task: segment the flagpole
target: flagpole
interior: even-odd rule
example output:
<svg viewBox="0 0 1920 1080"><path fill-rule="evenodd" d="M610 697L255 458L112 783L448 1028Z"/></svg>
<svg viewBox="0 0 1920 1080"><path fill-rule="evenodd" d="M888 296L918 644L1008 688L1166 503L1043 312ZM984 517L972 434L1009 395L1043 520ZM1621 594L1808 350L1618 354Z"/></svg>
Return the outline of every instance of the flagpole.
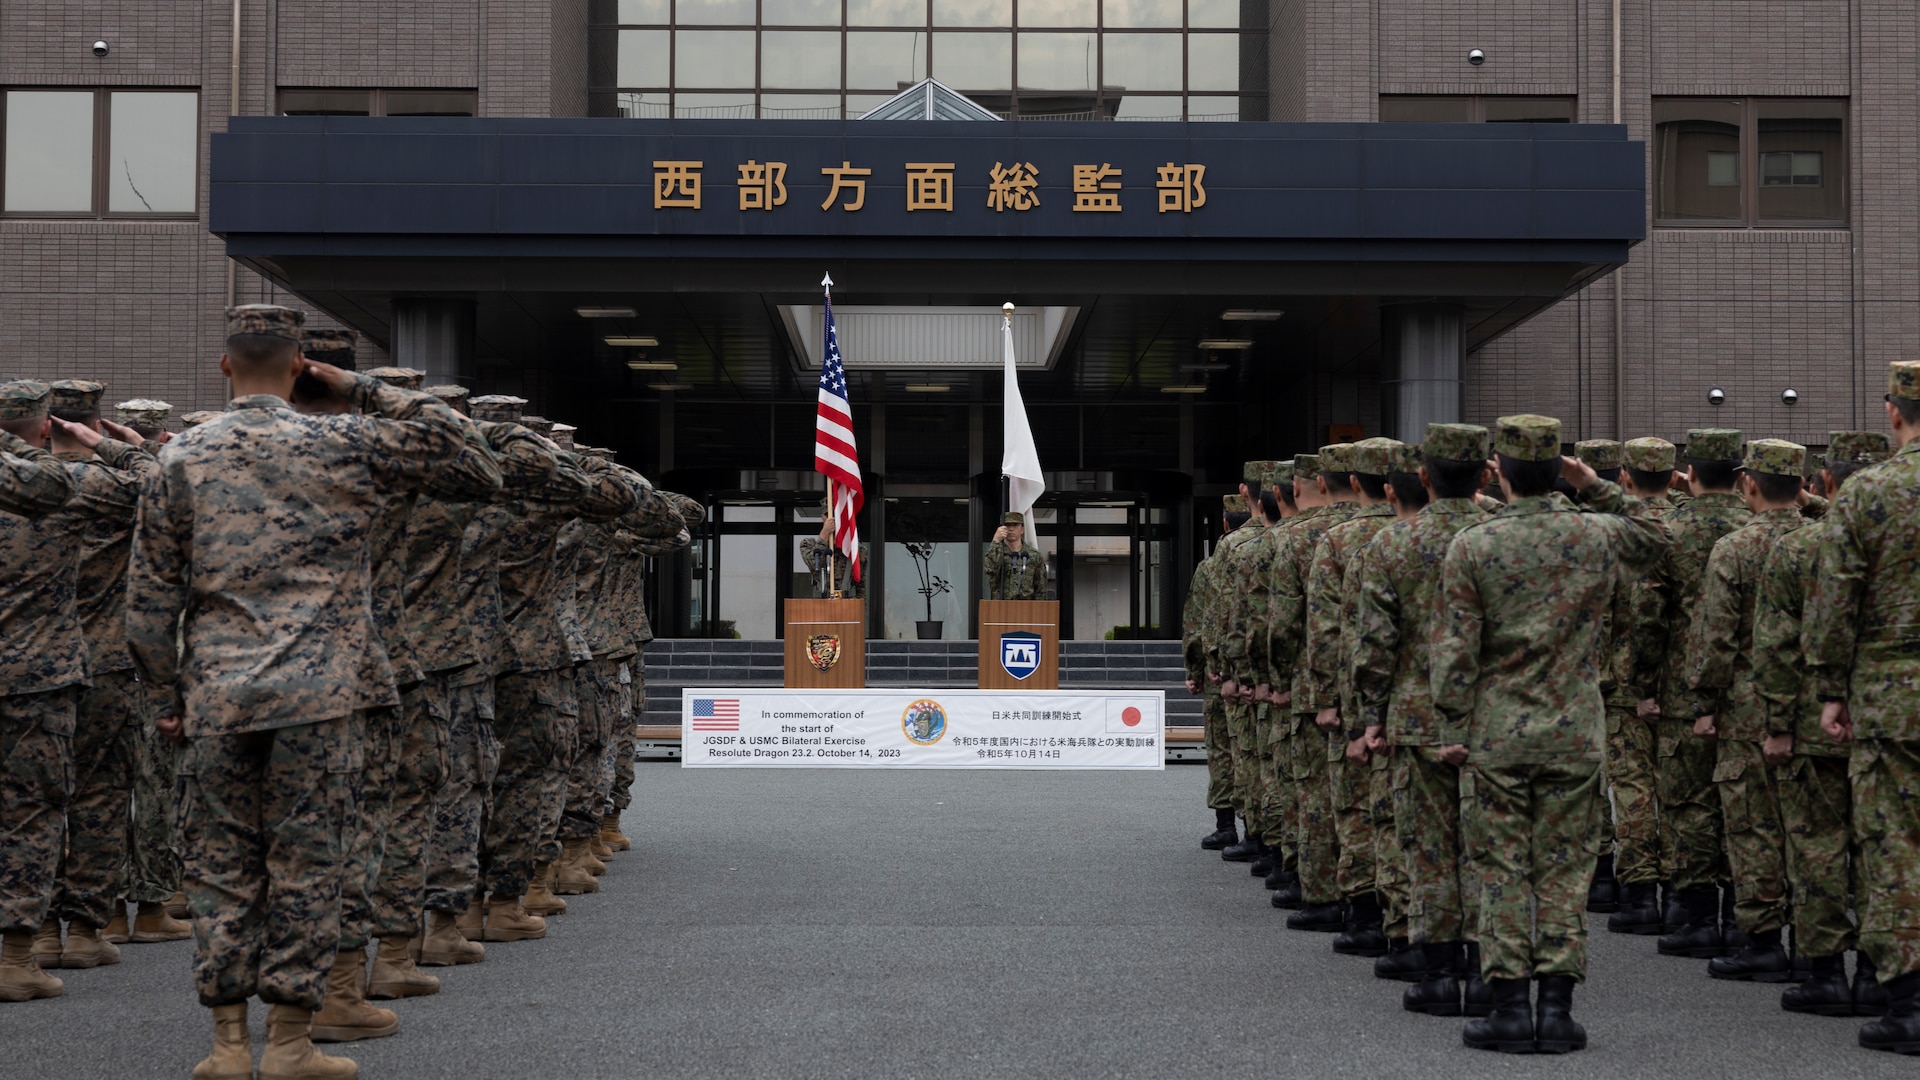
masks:
<svg viewBox="0 0 1920 1080"><path fill-rule="evenodd" d="M1003 470L1000 480L1000 518L1003 524L1005 515L1010 509L1011 498L1010 485L1010 479L1004 471L1004 456L1003 458ZM1011 316L1016 310L1015 305L1009 301L1003 304L1003 333L1010 333ZM1003 444L1005 440L1005 432L1003 426Z"/></svg>
<svg viewBox="0 0 1920 1080"><path fill-rule="evenodd" d="M838 552L837 503L834 481L829 475L827 479L826 493L829 540L828 567L829 583L828 598L836 600L843 598L838 585L834 555ZM822 285L826 305L830 307L832 282L831 274L823 275ZM826 358L823 353L823 365Z"/></svg>

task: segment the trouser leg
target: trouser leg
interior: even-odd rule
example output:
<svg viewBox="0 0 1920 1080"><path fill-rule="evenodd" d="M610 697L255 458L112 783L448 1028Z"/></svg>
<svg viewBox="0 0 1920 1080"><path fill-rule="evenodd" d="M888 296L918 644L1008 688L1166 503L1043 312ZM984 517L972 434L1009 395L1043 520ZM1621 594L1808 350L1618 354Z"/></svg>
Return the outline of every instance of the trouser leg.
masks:
<svg viewBox="0 0 1920 1080"><path fill-rule="evenodd" d="M1807 956L1835 956L1856 947L1856 932L1848 907L1853 872L1852 799L1845 757L1796 755L1778 785L1793 902L1792 915L1796 951Z"/></svg>
<svg viewBox="0 0 1920 1080"><path fill-rule="evenodd" d="M374 901L387 844L395 774L405 732L404 714L399 707L382 707L366 711L364 723L364 750L361 774L354 780L353 801L358 811L352 824L340 888L339 947L350 950L368 947L378 936Z"/></svg>
<svg viewBox="0 0 1920 1080"><path fill-rule="evenodd" d="M1881 984L1920 971L1920 782L1920 741L1860 739L1853 744L1849 766L1856 831L1860 850L1859 894L1860 912L1859 948L1875 962Z"/></svg>
<svg viewBox="0 0 1920 1080"><path fill-rule="evenodd" d="M1720 741L1714 785L1722 806L1726 855L1735 891L1735 917L1740 930L1750 935L1779 929L1786 924L1787 909L1784 843L1772 774L1761 755L1759 744L1735 740Z"/></svg>
<svg viewBox="0 0 1920 1080"><path fill-rule="evenodd" d="M1338 876L1340 856L1334 819L1332 778L1329 768L1327 735L1314 724L1311 715L1301 715L1292 737L1294 774L1299 800L1298 866L1304 903L1327 904L1342 899Z"/></svg>
<svg viewBox="0 0 1920 1080"><path fill-rule="evenodd" d="M1520 979L1563 974L1584 981L1587 955L1585 904L1597 855L1596 822L1601 769L1598 761L1469 768L1463 771L1463 792L1475 802L1485 846L1478 856L1481 873L1479 932L1483 973L1486 979Z"/></svg>
<svg viewBox="0 0 1920 1080"><path fill-rule="evenodd" d="M1681 891L1711 886L1722 879L1724 865L1721 808L1713 784L1717 740L1693 734L1690 723L1661 720L1658 735L1661 828L1668 834L1672 860L1670 870L1674 886Z"/></svg>
<svg viewBox="0 0 1920 1080"><path fill-rule="evenodd" d="M425 897L429 850L435 825L435 808L450 775L448 676L444 673L431 673L403 694L401 727L396 740L386 839L371 902L378 937L411 936L419 930Z"/></svg>
<svg viewBox="0 0 1920 1080"><path fill-rule="evenodd" d="M553 761L561 750L562 733L557 672L515 672L499 676L495 684L495 725L500 749L483 839L482 873L486 891L504 897L524 896L536 861L552 861L539 858L547 802L548 782Z"/></svg>
<svg viewBox="0 0 1920 1080"><path fill-rule="evenodd" d="M1663 880L1655 779L1654 733L1651 723L1640 718L1633 707L1609 706L1607 713L1607 781L1610 792L1615 846L1615 878L1623 885L1647 884Z"/></svg>
<svg viewBox="0 0 1920 1080"><path fill-rule="evenodd" d="M113 918L123 889L135 758L134 725L139 721L141 686L132 670L96 674L92 686L80 692L73 739L74 791L67 810L66 845L53 910L56 917L99 929Z"/></svg>
<svg viewBox="0 0 1920 1080"><path fill-rule="evenodd" d="M0 931L13 932L38 929L51 907L65 841L65 813L74 788L72 749L78 688L68 687L40 693L0 696L0 838Z"/></svg>

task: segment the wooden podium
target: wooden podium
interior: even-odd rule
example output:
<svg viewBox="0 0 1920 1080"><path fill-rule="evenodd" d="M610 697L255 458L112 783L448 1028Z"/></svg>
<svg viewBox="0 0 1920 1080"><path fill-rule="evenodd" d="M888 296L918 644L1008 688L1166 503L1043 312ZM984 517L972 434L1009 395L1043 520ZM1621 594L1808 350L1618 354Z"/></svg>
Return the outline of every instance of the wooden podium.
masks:
<svg viewBox="0 0 1920 1080"><path fill-rule="evenodd" d="M981 600L979 607L979 630L978 685L980 689L1058 690L1058 601L1007 601ZM1032 672L1022 679L1011 674L1009 668L1021 666L1031 657Z"/></svg>
<svg viewBox="0 0 1920 1080"><path fill-rule="evenodd" d="M865 617L863 599L787 599L786 606L784 685L788 688L864 688L864 635Z"/></svg>

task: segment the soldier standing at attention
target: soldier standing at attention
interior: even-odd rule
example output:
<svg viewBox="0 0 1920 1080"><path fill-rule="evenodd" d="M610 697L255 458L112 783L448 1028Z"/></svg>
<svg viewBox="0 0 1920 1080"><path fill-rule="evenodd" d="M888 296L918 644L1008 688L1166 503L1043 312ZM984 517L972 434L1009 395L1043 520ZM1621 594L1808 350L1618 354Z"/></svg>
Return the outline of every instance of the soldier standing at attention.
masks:
<svg viewBox="0 0 1920 1080"><path fill-rule="evenodd" d="M1439 621L1432 640L1431 692L1450 729L1467 729L1465 752L1450 746L1449 758L1462 760L1463 815L1472 814L1483 845L1477 856L1481 880L1480 940L1493 1011L1462 1031L1466 1046L1515 1053L1562 1053L1586 1047L1586 1032L1570 1017L1574 984L1586 978L1586 896L1596 855L1605 718L1598 669L1606 613L1617 572L1653 564L1666 545L1662 525L1628 504L1617 486L1599 479L1578 459L1560 457L1560 423L1544 416L1520 415L1500 418L1493 441L1506 508L1461 531L1448 548L1443 566ZM1585 513L1554 495L1554 482L1563 470L1580 499L1599 513ZM1540 980L1537 1016L1529 1007L1529 978Z"/></svg>
<svg viewBox="0 0 1920 1080"><path fill-rule="evenodd" d="M355 1063L319 1054L309 1037L337 944L344 855L355 812L353 785L362 766L365 710L398 703L390 685L370 686L363 677L366 657L383 655L368 603L372 571L366 541L387 490L417 487L463 449L454 413L432 399L300 357L301 312L265 304L229 309L227 348L220 365L236 395L223 414L170 442L160 453L160 474L143 495L129 574L128 636L142 678L174 688L174 699L155 722L162 734L185 741L180 768L182 852L196 938L194 977L201 1003L215 1011L215 1051L194 1070L200 1078L245 1077L253 1069L246 1002L256 994L271 1007L260 1076L296 1080L355 1077ZM301 373L351 400L366 416L300 415L286 404Z"/></svg>
<svg viewBox="0 0 1920 1080"><path fill-rule="evenodd" d="M1231 748L1228 740L1224 704L1221 700L1219 673L1208 660L1213 645L1207 615L1216 598L1222 546L1217 543L1211 553L1195 568L1183 610L1183 659L1188 693L1203 697L1203 732L1209 776L1206 801L1215 814L1215 830L1202 838L1201 845L1204 850L1221 850L1240 841L1232 798L1233 776ZM1244 496L1227 495L1223 496L1222 541L1250 519Z"/></svg>
<svg viewBox="0 0 1920 1080"><path fill-rule="evenodd" d="M1298 907L1299 889L1296 807L1297 799L1292 774L1290 691L1291 671L1281 669L1270 652L1274 640L1271 594L1273 567L1281 552L1280 534L1302 518L1294 494L1295 464L1290 460L1273 462L1270 484L1281 520L1262 537L1268 548L1265 614L1256 632L1263 638L1258 647L1267 667L1259 681L1266 685L1260 722L1262 753L1258 766L1262 769L1261 834L1275 854L1273 869L1262 884L1276 893L1272 900L1276 907Z"/></svg>
<svg viewBox="0 0 1920 1080"><path fill-rule="evenodd" d="M1920 381L1920 361L1892 363L1887 413L1897 451L1888 461L1855 474L1832 506L1802 632L1827 734L1852 743L1849 766L1853 805L1853 828L1859 847L1860 948L1873 962L1888 999L1884 1018L1862 1026L1858 1042L1866 1048L1920 1055L1920 797L1920 709L1916 709L1915 686L1920 677Z"/></svg>
<svg viewBox="0 0 1920 1080"><path fill-rule="evenodd" d="M1246 825L1246 839L1221 851L1224 861L1261 863L1267 846L1260 819L1260 779L1256 725L1257 680L1266 670L1265 657L1252 643L1256 630L1264 633L1269 548L1262 541L1266 531L1278 517L1277 501L1266 489L1260 475L1271 468L1270 462L1245 462L1239 492L1247 499L1250 516L1247 524L1222 541L1220 580L1224 584L1216 599L1214 615L1218 628L1218 649L1223 680L1221 689L1233 761L1234 803ZM1260 867L1259 875L1264 877L1270 867ZM1264 649L1264 635L1257 646Z"/></svg>
<svg viewBox="0 0 1920 1080"><path fill-rule="evenodd" d="M1619 908L1620 892L1615 870L1616 838L1614 816L1607 812L1611 805L1607 786L1603 781L1600 850L1588 900L1588 912L1610 914ZM1622 481L1623 447L1617 440L1581 440L1574 445L1574 455L1595 471L1600 478L1618 484ZM1610 656L1616 642L1624 637L1623 619L1630 584L1623 578L1616 581L1608 618L1607 648ZM1612 731L1613 709L1624 702L1622 689L1610 678L1611 666L1602 666L1602 689L1609 706L1609 731Z"/></svg>
<svg viewBox="0 0 1920 1080"><path fill-rule="evenodd" d="M1045 586L1044 555L1024 540L1024 516L1010 511L1003 515L1002 525L995 532L983 556L983 566L987 583L987 600L1045 600Z"/></svg>
<svg viewBox="0 0 1920 1080"><path fill-rule="evenodd" d="M865 578L871 571L869 560L870 545L863 543L859 546L861 561L861 580L854 580L850 561L834 542L832 534L833 524L831 517L823 515L819 535L802 541L800 551L802 559L810 570L816 598L831 599L833 590L837 589L843 598L864 598Z"/></svg>

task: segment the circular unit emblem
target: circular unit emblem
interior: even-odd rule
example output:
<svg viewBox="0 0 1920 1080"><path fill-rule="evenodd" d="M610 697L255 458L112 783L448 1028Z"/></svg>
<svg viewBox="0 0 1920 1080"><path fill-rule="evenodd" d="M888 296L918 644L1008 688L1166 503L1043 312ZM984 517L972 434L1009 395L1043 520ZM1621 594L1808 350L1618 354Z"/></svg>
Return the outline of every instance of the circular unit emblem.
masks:
<svg viewBox="0 0 1920 1080"><path fill-rule="evenodd" d="M922 747L938 744L947 732L947 716L942 706L936 701L924 699L912 702L904 711L902 717L902 731L910 741Z"/></svg>

